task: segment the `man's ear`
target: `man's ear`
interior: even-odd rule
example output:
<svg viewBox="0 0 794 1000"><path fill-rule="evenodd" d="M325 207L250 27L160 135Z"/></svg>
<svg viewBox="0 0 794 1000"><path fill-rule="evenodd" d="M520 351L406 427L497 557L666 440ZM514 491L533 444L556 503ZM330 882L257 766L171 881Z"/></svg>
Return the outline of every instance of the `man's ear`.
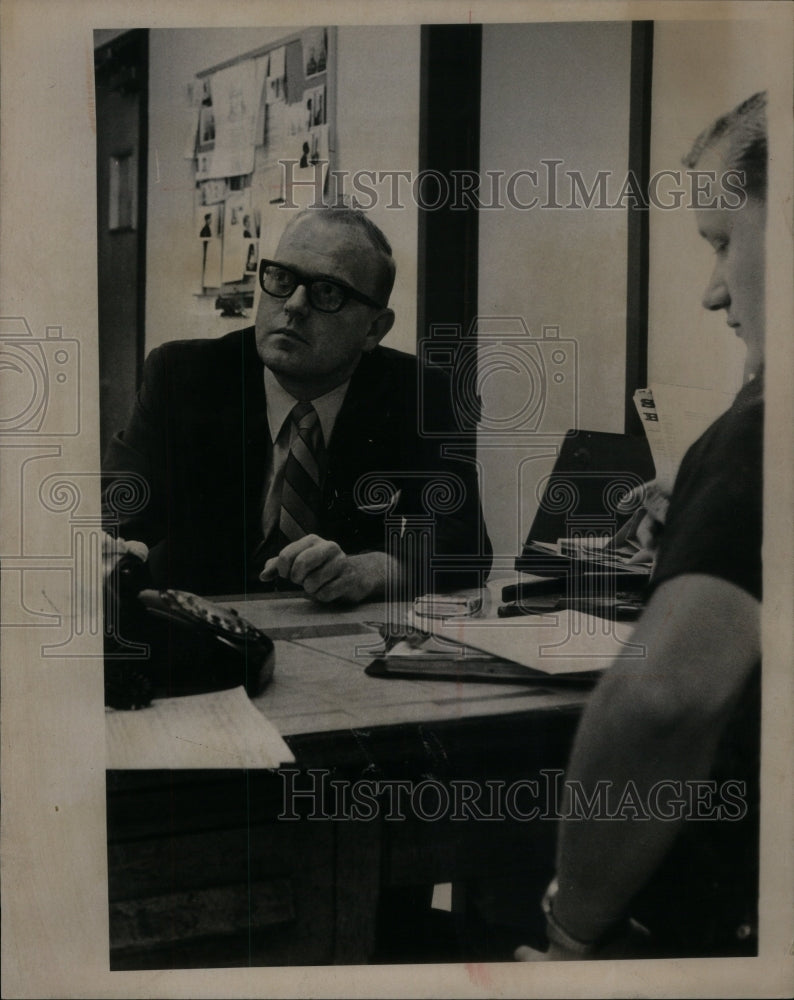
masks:
<svg viewBox="0 0 794 1000"><path fill-rule="evenodd" d="M363 349L364 353L368 353L374 349L392 328L395 318L393 310L387 308L381 311L372 323L366 337L365 345Z"/></svg>

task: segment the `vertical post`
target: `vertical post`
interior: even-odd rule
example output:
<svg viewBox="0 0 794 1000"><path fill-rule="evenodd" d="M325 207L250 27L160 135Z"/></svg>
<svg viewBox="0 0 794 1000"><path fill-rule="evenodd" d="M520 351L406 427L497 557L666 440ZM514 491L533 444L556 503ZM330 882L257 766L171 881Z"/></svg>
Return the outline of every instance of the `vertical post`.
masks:
<svg viewBox="0 0 794 1000"><path fill-rule="evenodd" d="M633 403L634 390L647 386L649 263L649 209L633 205L628 208L626 352L625 391L625 433L640 434L644 433ZM647 196L650 173L651 105L653 53L653 21L637 21L632 24L631 51L628 169L637 181L640 192Z"/></svg>
<svg viewBox="0 0 794 1000"><path fill-rule="evenodd" d="M418 224L418 340L429 337L433 327L459 325L464 338L471 336L471 349L476 350L476 335L471 328L477 313L478 275L478 215L475 189L471 202L452 208L459 186L452 171L479 174L482 25L423 25L421 39L419 168L422 177Z"/></svg>

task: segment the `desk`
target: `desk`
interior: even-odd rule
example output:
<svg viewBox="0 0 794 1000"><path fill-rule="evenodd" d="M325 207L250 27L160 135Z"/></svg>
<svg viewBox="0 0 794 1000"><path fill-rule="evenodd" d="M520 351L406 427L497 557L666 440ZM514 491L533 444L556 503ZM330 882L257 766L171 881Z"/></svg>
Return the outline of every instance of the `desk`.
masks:
<svg viewBox="0 0 794 1000"><path fill-rule="evenodd" d="M362 622L385 622L388 607L369 603L350 611L331 611L288 593L229 603L275 639L276 667L273 682L254 703L274 722L295 755L298 775L264 771L108 771L107 782L111 969L362 963L376 955L379 905L385 897L411 899L411 890L432 884L506 875L529 878L541 858L548 865L556 823L520 820L509 812L526 811L526 799L495 819L455 818L453 807L443 811L439 789L488 788L485 782L502 782L505 788L547 769L562 769L585 694L581 688L550 684L524 685L370 678L362 670L375 654L377 632ZM300 819L284 820L286 788L311 788L320 771L347 795L352 783L369 782L427 784L419 815L407 805L398 821L381 808L372 819L352 819L344 802L325 800L326 819L309 819L318 798L289 799Z"/></svg>

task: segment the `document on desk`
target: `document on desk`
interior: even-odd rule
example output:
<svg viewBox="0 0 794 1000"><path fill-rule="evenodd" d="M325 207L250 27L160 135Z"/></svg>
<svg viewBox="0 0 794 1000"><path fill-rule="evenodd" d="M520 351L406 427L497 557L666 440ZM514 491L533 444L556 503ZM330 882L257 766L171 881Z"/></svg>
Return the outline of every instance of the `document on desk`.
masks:
<svg viewBox="0 0 794 1000"><path fill-rule="evenodd" d="M606 669L617 659L636 659L638 663L645 657L645 646L632 641L633 623L612 621L574 610L565 610L550 614L521 616L517 618L473 617L434 622L428 619L423 619L424 627L437 636L452 640L553 676L587 673Z"/></svg>
<svg viewBox="0 0 794 1000"><path fill-rule="evenodd" d="M126 770L145 769L196 769L229 768L270 769L294 762L294 756L275 727L251 702L242 686L236 688L207 694L153 700L151 707L134 711L108 711L106 715L106 765L108 769Z"/></svg>

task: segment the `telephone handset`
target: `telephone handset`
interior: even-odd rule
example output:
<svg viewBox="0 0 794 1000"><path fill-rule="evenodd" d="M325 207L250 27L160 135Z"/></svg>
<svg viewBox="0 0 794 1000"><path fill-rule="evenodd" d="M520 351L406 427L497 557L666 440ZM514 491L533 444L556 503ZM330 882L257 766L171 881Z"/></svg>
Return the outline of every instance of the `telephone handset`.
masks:
<svg viewBox="0 0 794 1000"><path fill-rule="evenodd" d="M131 562L125 557L118 568L117 577L105 586L106 612L111 599L115 605L116 635L105 637L105 705L115 708L138 708L147 706L152 698L204 693L243 685L250 697L260 694L272 678L275 662L273 642L266 634L241 617L236 610L222 607L194 594L179 590L159 590L142 585L149 581L143 564L133 557Z"/></svg>

